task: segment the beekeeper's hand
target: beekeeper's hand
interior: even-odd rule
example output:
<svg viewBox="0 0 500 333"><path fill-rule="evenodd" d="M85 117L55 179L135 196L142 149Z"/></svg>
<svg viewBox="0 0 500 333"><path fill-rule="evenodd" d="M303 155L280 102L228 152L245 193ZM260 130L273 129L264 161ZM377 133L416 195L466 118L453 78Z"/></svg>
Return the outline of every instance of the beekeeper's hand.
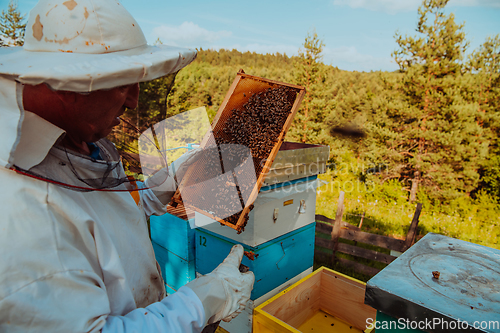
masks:
<svg viewBox="0 0 500 333"><path fill-rule="evenodd" d="M186 286L193 290L201 301L204 307L207 323L210 324L222 320L228 322L243 311L250 297L255 278L253 272L240 273L239 268L244 252L242 245L238 245L233 246L230 253L227 257L215 270L188 283Z"/></svg>
<svg viewBox="0 0 500 333"><path fill-rule="evenodd" d="M168 204L175 193L188 167L200 157L202 150L198 148L188 151L176 160L172 162L168 168L161 169L146 180L145 186L151 189L155 195L160 201L164 205Z"/></svg>

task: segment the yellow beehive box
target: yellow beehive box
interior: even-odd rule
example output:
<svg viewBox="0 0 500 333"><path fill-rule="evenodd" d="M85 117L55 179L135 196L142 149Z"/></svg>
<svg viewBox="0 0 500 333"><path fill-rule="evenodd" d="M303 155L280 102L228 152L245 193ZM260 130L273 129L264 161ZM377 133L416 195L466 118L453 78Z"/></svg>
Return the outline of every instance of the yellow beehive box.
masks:
<svg viewBox="0 0 500 333"><path fill-rule="evenodd" d="M376 319L376 309L364 304L365 292L365 283L327 268L322 267L254 309L253 328L253 333L318 332L371 332L366 327Z"/></svg>

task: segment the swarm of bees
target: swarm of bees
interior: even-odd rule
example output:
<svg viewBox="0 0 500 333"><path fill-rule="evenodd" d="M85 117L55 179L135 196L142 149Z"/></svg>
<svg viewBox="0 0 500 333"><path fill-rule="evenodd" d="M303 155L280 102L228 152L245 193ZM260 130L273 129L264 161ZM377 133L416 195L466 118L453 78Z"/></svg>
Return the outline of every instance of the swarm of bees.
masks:
<svg viewBox="0 0 500 333"><path fill-rule="evenodd" d="M290 88L280 86L276 88L270 88L260 93L252 95L244 105L242 110L232 110L232 116L226 122L224 128L224 132L216 138L218 144L238 144L247 146L251 151L254 161L254 165L257 178L265 164L260 162L268 157L272 149L276 143L282 130L287 118L291 111L295 95L290 93ZM292 94L293 100L289 99Z"/></svg>
<svg viewBox="0 0 500 333"><path fill-rule="evenodd" d="M251 95L241 108L231 110L231 116L227 118L221 127L214 131L215 143L214 147L206 149L205 157L198 160L199 165L194 169L199 170L195 177L191 177L189 182L195 184L218 176L219 180L215 186L205 190L206 195L197 207L217 217L227 216L227 212L239 211L223 220L232 224L236 224L240 216L242 207L244 207L262 171L266 161L277 142L292 108L297 93L294 89L283 86L279 86ZM247 163L252 163L256 175L249 175L237 167ZM246 215L244 225L249 220ZM252 155L249 161L249 151ZM250 210L254 207L252 203Z"/></svg>

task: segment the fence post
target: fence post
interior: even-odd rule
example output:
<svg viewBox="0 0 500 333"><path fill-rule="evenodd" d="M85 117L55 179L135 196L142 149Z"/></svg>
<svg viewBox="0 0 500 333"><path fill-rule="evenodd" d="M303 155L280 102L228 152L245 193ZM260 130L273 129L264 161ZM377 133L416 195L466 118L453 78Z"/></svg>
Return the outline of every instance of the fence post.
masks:
<svg viewBox="0 0 500 333"><path fill-rule="evenodd" d="M358 228L361 229L362 227L363 222L365 215L366 211L363 211L363 213L361 217L360 224L359 222Z"/></svg>
<svg viewBox="0 0 500 333"><path fill-rule="evenodd" d="M421 203L417 203L417 205L413 218L404 243L403 248L401 252L405 251L412 246L415 240L418 225L419 221L419 217L422 209L422 205Z"/></svg>
<svg viewBox="0 0 500 333"><path fill-rule="evenodd" d="M344 193L345 192L341 191L340 192L337 209L335 219L332 230L331 235L332 250L333 250L332 258L331 262L332 266L335 263L336 259L336 252L338 248L338 243L342 221L342 218L344 210Z"/></svg>

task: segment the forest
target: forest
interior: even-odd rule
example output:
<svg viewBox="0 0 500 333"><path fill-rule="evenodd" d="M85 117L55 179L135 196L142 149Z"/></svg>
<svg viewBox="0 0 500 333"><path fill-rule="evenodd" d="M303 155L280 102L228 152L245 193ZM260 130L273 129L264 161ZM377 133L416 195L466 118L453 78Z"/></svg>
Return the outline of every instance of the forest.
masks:
<svg viewBox="0 0 500 333"><path fill-rule="evenodd" d="M419 235L435 232L500 249L500 150L498 133L500 125L500 36L491 36L477 49L469 50L463 24L455 22L453 14L445 14L446 0L424 0L419 9L419 18L414 36L395 35L397 48L391 55L400 68L394 72L357 72L345 71L322 62L323 42L314 31L307 34L297 55L244 53L234 50L198 50L197 60L176 74L141 84L139 107L126 113L129 120L143 130L163 119L200 106L206 107L210 120L214 117L238 71L242 69L248 74L305 86L307 93L285 139L290 141L330 145L329 172L321 177L330 183L318 191L317 213L333 217L339 191L346 192L347 213L356 216L366 212L366 230L398 237L405 235L416 201L424 204ZM0 16L1 42L22 45L19 31L22 19L11 19L16 10L14 6Z"/></svg>
<svg viewBox="0 0 500 333"><path fill-rule="evenodd" d="M400 69L395 72L350 72L322 63L323 44L315 32L307 34L298 56L290 57L284 54L259 54L234 50L198 50L197 60L178 73L168 98L162 90L171 78L143 84L139 112L146 112L149 116L140 118L154 121L200 106L206 106L210 119L214 117L239 69L249 74L304 86L307 93L287 135L287 141L329 145L331 154L328 173L322 177L331 183L318 191L317 212L333 217L339 191L346 191L347 205L353 215L368 214L366 227L374 231L399 236L404 235L416 202L424 204L420 237L427 232L436 232L498 248L500 233L500 151L498 134L500 123L500 39L498 35L489 38L467 57L468 46L463 25L455 22L453 14L446 15L444 11L447 1L425 0L419 10L420 18L416 25L416 36L395 35L398 48L392 55ZM365 135L348 135L352 132Z"/></svg>

